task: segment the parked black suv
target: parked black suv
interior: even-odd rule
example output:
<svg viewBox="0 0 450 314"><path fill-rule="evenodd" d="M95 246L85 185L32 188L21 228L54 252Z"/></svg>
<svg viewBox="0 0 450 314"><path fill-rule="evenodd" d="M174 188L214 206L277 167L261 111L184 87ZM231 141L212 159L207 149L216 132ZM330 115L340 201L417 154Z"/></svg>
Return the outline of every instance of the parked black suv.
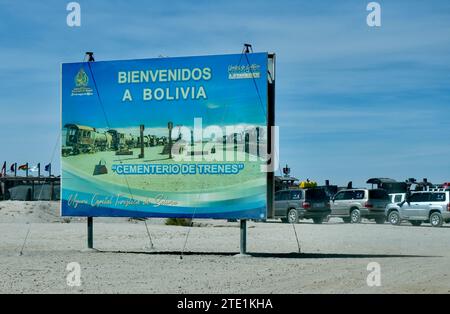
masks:
<svg viewBox="0 0 450 314"><path fill-rule="evenodd" d="M329 199L324 189L318 188L312 188L310 189L302 189L282 190L275 193L275 203L274 201L275 213L274 218L281 218L282 222L297 223L301 219L313 219L314 223L319 224L331 213Z"/></svg>

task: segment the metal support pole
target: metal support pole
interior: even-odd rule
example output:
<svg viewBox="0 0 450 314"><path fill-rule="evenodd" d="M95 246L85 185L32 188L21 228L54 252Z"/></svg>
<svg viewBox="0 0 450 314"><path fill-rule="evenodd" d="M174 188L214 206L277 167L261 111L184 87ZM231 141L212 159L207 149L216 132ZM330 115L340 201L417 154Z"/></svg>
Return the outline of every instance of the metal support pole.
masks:
<svg viewBox="0 0 450 314"><path fill-rule="evenodd" d="M245 255L247 254L247 246L246 248L247 240L247 223L246 225L247 220L245 219L241 219L240 222L240 255L244 256Z"/></svg>
<svg viewBox="0 0 450 314"><path fill-rule="evenodd" d="M93 249L93 217L87 217L87 239L88 249Z"/></svg>
<svg viewBox="0 0 450 314"><path fill-rule="evenodd" d="M50 200L55 200L54 191L54 183L55 182L51 181L50 186ZM45 184L45 179L44 182L43 184Z"/></svg>
<svg viewBox="0 0 450 314"><path fill-rule="evenodd" d="M88 249L93 249L93 217L87 217L87 239ZM86 56L88 57L88 62L95 62L95 60L93 54L95 53L91 52L86 52ZM51 173L49 173L49 176L51 176Z"/></svg>
<svg viewBox="0 0 450 314"><path fill-rule="evenodd" d="M258 126L256 129L256 145L257 153L257 157L260 157L260 129Z"/></svg>
<svg viewBox="0 0 450 314"><path fill-rule="evenodd" d="M189 148L191 148L190 152L191 156L194 156L195 155L194 144L194 132L195 131L191 130L191 140L190 138L191 144L190 143L191 147Z"/></svg>
<svg viewBox="0 0 450 314"><path fill-rule="evenodd" d="M250 135L249 133L245 133L245 142L244 146L245 150L245 153L249 154L250 152Z"/></svg>
<svg viewBox="0 0 450 314"><path fill-rule="evenodd" d="M140 137L139 139L141 152L138 157L139 158L144 158L144 131L145 127L144 125L140 125Z"/></svg>
<svg viewBox="0 0 450 314"><path fill-rule="evenodd" d="M172 144L173 146L172 140L172 136L173 122L169 122L168 124L167 122L167 127L169 130L169 159L172 159Z"/></svg>

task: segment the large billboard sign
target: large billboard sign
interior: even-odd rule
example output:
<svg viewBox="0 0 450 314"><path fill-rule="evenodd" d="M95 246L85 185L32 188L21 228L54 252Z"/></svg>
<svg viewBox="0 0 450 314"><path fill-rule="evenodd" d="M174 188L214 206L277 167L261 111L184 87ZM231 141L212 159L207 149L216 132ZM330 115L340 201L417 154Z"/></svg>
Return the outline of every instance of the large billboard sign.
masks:
<svg viewBox="0 0 450 314"><path fill-rule="evenodd" d="M250 53L246 54L73 63L62 64L62 216L178 217L262 219L266 217L267 194L267 175L265 171L268 137L268 53Z"/></svg>

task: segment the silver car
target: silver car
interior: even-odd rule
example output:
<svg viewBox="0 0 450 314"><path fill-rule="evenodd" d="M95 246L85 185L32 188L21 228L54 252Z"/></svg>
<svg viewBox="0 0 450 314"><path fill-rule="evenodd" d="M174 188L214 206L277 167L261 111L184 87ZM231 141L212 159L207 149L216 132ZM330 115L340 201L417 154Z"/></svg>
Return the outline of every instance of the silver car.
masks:
<svg viewBox="0 0 450 314"><path fill-rule="evenodd" d="M429 222L434 227L441 227L445 221L445 223L450 223L450 190L440 189L433 189L429 191L414 192L402 202L390 204L386 207L386 212L389 222L394 225L400 225L402 221L408 221L415 226L419 226L424 222Z"/></svg>
<svg viewBox="0 0 450 314"><path fill-rule="evenodd" d="M375 219L377 224L382 224L386 221L385 210L386 207L390 202L389 196L385 190L381 189L346 189L338 192L331 200L331 217L341 217L345 223L361 223L362 218Z"/></svg>

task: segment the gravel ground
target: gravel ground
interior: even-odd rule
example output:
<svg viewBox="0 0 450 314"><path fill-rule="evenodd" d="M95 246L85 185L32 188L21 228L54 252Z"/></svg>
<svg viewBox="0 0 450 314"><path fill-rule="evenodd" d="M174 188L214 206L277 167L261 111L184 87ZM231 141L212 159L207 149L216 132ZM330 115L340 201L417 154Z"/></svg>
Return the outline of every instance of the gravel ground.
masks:
<svg viewBox="0 0 450 314"><path fill-rule="evenodd" d="M234 256L239 250L239 224L222 221L200 220L200 227L191 227L183 260L179 256L190 228L175 226L165 226L160 218L148 221L155 249L150 248L144 223L125 219L94 219L94 245L98 251L86 251L86 223L75 218L68 223L57 217L58 203L0 202L0 293L7 293L450 293L450 225L439 228L423 227L380 225L368 222L356 225L345 224L336 218L322 225L315 225L306 220L295 226L300 239L301 251L299 255L292 225L273 222L248 224L248 250L252 256L244 258ZM71 287L66 284L66 265L71 262L78 262L81 268L81 287ZM369 287L365 281L369 273L367 266L372 261L381 265L381 286ZM22 254L19 255L29 228L30 232Z"/></svg>

